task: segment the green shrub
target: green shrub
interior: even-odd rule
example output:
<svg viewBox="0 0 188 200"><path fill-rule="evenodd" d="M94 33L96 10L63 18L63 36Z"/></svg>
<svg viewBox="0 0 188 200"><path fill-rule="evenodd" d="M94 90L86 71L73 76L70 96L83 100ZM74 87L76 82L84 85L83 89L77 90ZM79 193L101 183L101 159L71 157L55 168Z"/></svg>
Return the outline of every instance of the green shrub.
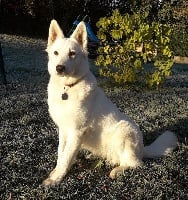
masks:
<svg viewBox="0 0 188 200"><path fill-rule="evenodd" d="M188 57L188 31L185 29L188 27L181 25L174 25L173 27L173 31L171 37L171 42L170 46L173 51L174 51L174 55L179 56Z"/></svg>
<svg viewBox="0 0 188 200"><path fill-rule="evenodd" d="M172 53L169 47L171 30L167 25L163 25L156 22L148 23L147 20L148 13L144 12L135 13L132 15L124 14L126 15L121 15L117 8L110 17L106 17L102 18L97 22L97 26L99 29L98 34L101 44L98 50L99 55L96 60L96 65L100 66L99 71L100 75L107 77L113 78L114 81L118 83L133 82L141 81L151 86L157 86L163 82L165 78L170 75L172 65L173 65L172 57ZM152 67L145 67L145 65L148 61L153 63Z"/></svg>

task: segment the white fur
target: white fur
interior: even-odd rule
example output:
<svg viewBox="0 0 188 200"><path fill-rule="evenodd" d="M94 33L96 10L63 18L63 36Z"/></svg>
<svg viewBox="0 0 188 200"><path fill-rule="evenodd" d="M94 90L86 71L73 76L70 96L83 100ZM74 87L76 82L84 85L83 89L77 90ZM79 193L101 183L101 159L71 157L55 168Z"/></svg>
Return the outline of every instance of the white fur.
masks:
<svg viewBox="0 0 188 200"><path fill-rule="evenodd" d="M148 146L145 146L144 149L144 157L147 158L153 158L157 157L164 156L170 153L176 148L177 144L177 139L176 135L169 131L166 131L156 139L153 143Z"/></svg>
<svg viewBox="0 0 188 200"><path fill-rule="evenodd" d="M59 26L55 20L52 20L49 30L49 34L47 51L49 56L48 69L50 76L50 80L48 86L48 97L49 113L59 129L59 140L57 165L48 178L42 183L45 185L53 185L59 183L69 170L78 152L82 148L86 149L97 155L103 157L116 166L110 173L110 178L116 178L117 175L129 167L134 168L142 164L142 159L144 156L149 157L155 157L164 155L177 146L177 138L172 132L166 132L148 147L144 148L142 134L138 126L124 114L120 112L114 104L106 97L104 93L97 85L95 78L89 69L87 54L87 34L84 22L80 23L70 38L65 38ZM61 74L57 73L56 68L57 64L65 66L65 71ZM67 93L68 99L64 101L61 97L63 93ZM74 51L73 55L69 53Z"/></svg>

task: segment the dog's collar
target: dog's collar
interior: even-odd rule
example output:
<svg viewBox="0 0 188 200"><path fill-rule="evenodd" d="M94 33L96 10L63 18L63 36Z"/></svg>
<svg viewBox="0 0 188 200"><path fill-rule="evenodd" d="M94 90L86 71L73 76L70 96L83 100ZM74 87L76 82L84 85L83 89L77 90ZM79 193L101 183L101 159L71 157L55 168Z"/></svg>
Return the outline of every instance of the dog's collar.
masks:
<svg viewBox="0 0 188 200"><path fill-rule="evenodd" d="M70 88L77 84L78 80L77 82L70 84L65 84L65 86Z"/></svg>
<svg viewBox="0 0 188 200"><path fill-rule="evenodd" d="M75 82L76 83L69 84L65 84L65 86L70 88L74 86L78 83L84 78L82 77Z"/></svg>
<svg viewBox="0 0 188 200"><path fill-rule="evenodd" d="M81 81L83 78L82 76L81 78L76 81L75 83L69 84L64 84L64 92L62 93L62 97L61 95L62 100L67 100L68 98L68 93L67 92L69 88L71 88Z"/></svg>

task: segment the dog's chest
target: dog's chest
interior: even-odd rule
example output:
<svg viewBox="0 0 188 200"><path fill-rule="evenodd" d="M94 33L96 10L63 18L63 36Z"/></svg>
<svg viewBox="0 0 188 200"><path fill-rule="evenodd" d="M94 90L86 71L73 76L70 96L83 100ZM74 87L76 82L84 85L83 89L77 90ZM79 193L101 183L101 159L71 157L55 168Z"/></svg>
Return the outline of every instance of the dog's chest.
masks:
<svg viewBox="0 0 188 200"><path fill-rule="evenodd" d="M85 102L86 97L82 91L75 90L74 88L70 88L69 90L65 91L60 89L48 87L48 100L49 112L52 118L57 125L60 126L62 125L71 126L75 124L79 124L80 121L84 122L87 118L87 106Z"/></svg>

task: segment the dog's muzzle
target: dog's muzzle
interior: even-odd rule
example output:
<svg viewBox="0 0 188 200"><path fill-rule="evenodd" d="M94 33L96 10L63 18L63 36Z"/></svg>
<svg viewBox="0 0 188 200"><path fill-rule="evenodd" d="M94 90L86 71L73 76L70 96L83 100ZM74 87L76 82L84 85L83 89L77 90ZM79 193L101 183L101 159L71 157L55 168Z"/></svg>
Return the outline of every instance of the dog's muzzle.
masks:
<svg viewBox="0 0 188 200"><path fill-rule="evenodd" d="M65 72L65 66L63 65L57 65L56 68L57 73L60 74L64 74Z"/></svg>

